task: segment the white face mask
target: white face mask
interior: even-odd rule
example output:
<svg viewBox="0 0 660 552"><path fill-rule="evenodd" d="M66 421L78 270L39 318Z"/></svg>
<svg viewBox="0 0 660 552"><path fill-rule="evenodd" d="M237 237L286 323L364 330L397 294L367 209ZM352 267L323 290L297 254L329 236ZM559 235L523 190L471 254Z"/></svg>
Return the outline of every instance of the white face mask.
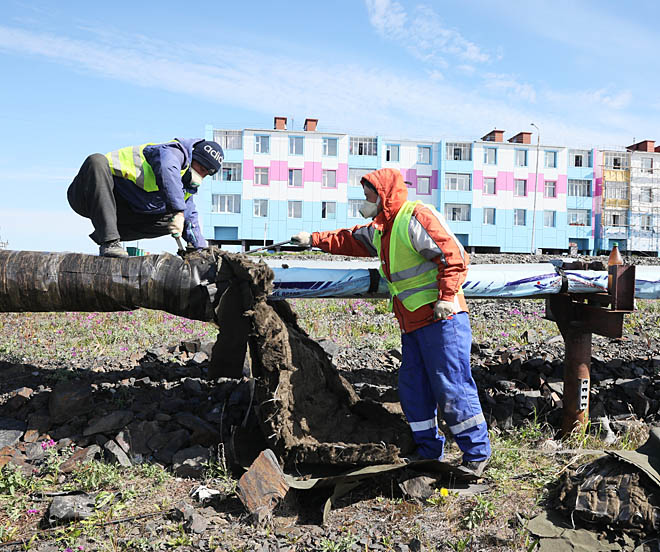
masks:
<svg viewBox="0 0 660 552"><path fill-rule="evenodd" d="M363 201L359 209L360 214L365 218L375 218L379 211L380 201L380 197L378 197L377 202L373 203L366 200Z"/></svg>
<svg viewBox="0 0 660 552"><path fill-rule="evenodd" d="M191 177L190 185L194 187L198 187L202 184L203 178L194 168L190 167L190 171Z"/></svg>

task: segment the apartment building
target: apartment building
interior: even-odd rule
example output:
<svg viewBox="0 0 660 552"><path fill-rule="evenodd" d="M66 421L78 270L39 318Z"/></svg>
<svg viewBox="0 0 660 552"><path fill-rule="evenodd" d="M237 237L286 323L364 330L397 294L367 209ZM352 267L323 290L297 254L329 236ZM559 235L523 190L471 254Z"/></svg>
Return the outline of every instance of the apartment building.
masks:
<svg viewBox="0 0 660 552"><path fill-rule="evenodd" d="M532 132L519 132L506 139L504 130L495 129L476 141L419 141L383 136L357 136L319 131L317 119L306 119L302 130L288 129L286 117L275 117L272 129L223 130L207 126L204 137L218 141L226 151L222 169L210 184L201 187L198 207L205 235L212 243L251 245L283 241L300 230L328 230L368 223L357 212L363 197L360 178L372 170L388 167L400 170L407 184L410 200L422 200L442 212L459 240L472 251L528 252L538 249L551 252L567 251L572 243L583 253L609 249L616 240L624 250L657 254L660 248L660 213L655 205L660 197L660 150L649 140L618 150L580 149L534 142Z"/></svg>

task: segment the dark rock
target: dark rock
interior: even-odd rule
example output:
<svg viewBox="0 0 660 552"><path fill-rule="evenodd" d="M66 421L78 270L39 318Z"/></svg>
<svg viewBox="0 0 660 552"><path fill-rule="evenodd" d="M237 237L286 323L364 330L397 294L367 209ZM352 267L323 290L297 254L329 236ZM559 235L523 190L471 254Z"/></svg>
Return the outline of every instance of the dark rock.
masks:
<svg viewBox="0 0 660 552"><path fill-rule="evenodd" d="M182 341L179 346L179 350L194 354L201 350L201 343L199 339L194 340Z"/></svg>
<svg viewBox="0 0 660 552"><path fill-rule="evenodd" d="M91 460L100 455L101 450L98 445L91 445L91 446L81 449L76 450L73 455L64 462L60 467L60 471L63 473L70 473L76 469L80 465Z"/></svg>
<svg viewBox="0 0 660 552"><path fill-rule="evenodd" d="M156 436L150 440L149 445L153 449L155 458L159 461L167 464L171 463L173 455L178 451L183 448L189 443L190 439L188 431L182 429L176 431ZM159 446L152 447L152 440L153 442ZM162 437L157 442L155 441L156 437Z"/></svg>
<svg viewBox="0 0 660 552"><path fill-rule="evenodd" d="M172 461L174 473L179 477L198 478L202 476L205 468L205 464L209 462L210 454L208 448L196 446L180 450L173 455Z"/></svg>
<svg viewBox="0 0 660 552"><path fill-rule="evenodd" d="M46 456L46 452L41 442L34 442L26 445L25 449L25 453L28 461L33 462L37 462L42 460Z"/></svg>
<svg viewBox="0 0 660 552"><path fill-rule="evenodd" d="M47 517L51 525L55 525L65 522L86 519L92 516L94 512L95 501L91 495L85 494L79 494L77 495L55 496L49 508Z"/></svg>
<svg viewBox="0 0 660 552"><path fill-rule="evenodd" d="M186 392L193 395L200 395L204 392L201 384L199 380L190 378L186 378L183 382L183 387Z"/></svg>
<svg viewBox="0 0 660 552"><path fill-rule="evenodd" d="M7 405L11 408L15 410L19 409L26 404L34 392L32 388L26 387L21 387L13 392L11 398L7 401Z"/></svg>
<svg viewBox="0 0 660 552"><path fill-rule="evenodd" d="M50 395L49 404L49 412L52 422L58 424L68 421L77 416L89 413L94 409L92 386L86 383L72 382L60 382L53 390Z"/></svg>
<svg viewBox="0 0 660 552"><path fill-rule="evenodd" d="M209 423L191 413L185 412L176 415L176 420L179 424L188 429L192 432L191 438L191 442L205 446L210 446L220 441L221 437L220 433Z"/></svg>
<svg viewBox="0 0 660 552"><path fill-rule="evenodd" d="M0 449L8 446L12 446L20 440L26 429L26 425L23 421L11 418L0 417Z"/></svg>
<svg viewBox="0 0 660 552"><path fill-rule="evenodd" d="M122 428L132 421L134 412L126 410L118 410L111 413L96 420L92 420L83 433L86 436L101 433L105 433Z"/></svg>
<svg viewBox="0 0 660 552"><path fill-rule="evenodd" d="M410 497L424 500L432 496L434 492L433 484L436 481L433 477L423 476L412 477L406 480L399 482L399 486L404 493Z"/></svg>
<svg viewBox="0 0 660 552"><path fill-rule="evenodd" d="M113 440L109 440L109 441L105 443L104 448L106 452L105 455L111 462L115 462L124 467L129 467L133 464L129 458L119 445Z"/></svg>

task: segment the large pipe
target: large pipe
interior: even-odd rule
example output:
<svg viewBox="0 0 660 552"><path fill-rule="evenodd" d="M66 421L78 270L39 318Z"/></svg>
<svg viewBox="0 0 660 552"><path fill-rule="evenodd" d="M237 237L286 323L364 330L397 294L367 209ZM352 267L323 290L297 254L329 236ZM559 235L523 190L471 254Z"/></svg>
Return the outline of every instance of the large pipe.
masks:
<svg viewBox="0 0 660 552"><path fill-rule="evenodd" d="M193 319L208 321L214 320L211 295L215 292L215 276L219 261L210 254L192 255L186 259L167 254L139 257L109 258L80 254L1 250L0 255L0 312L35 312L80 311L94 312L132 310L139 307L160 310Z"/></svg>

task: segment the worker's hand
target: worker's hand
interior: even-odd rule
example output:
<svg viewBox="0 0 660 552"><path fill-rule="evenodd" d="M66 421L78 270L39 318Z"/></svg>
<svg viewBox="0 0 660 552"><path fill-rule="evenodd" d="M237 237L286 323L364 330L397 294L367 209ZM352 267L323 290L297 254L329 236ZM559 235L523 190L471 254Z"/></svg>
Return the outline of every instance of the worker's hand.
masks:
<svg viewBox="0 0 660 552"><path fill-rule="evenodd" d="M290 242L293 244L297 244L306 247L311 247L311 233L304 231L302 231L291 237Z"/></svg>
<svg viewBox="0 0 660 552"><path fill-rule="evenodd" d="M168 224L168 230L173 237L180 237L183 232L184 226L184 213L180 211L176 212Z"/></svg>
<svg viewBox="0 0 660 552"><path fill-rule="evenodd" d="M445 320L451 317L455 313L455 309L454 302L448 301L438 300L435 304L433 309L434 315L434 319L437 320L441 319Z"/></svg>

